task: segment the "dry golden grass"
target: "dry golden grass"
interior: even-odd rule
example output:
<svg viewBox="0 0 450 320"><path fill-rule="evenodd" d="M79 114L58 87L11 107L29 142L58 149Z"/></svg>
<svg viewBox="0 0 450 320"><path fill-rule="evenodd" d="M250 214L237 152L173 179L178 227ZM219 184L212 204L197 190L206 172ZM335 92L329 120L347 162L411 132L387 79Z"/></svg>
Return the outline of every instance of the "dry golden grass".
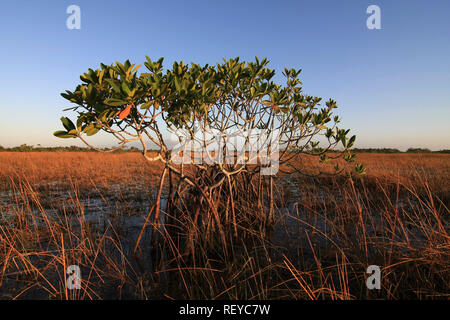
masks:
<svg viewBox="0 0 450 320"><path fill-rule="evenodd" d="M85 184L90 185L92 181L97 185L105 185L109 183L126 183L133 181L152 182L151 178L160 174L162 167L160 161L151 164L143 160L142 155L138 153L118 153L114 154L73 152L1 152L0 157L0 182L3 189L7 187L11 179L16 180L25 178L33 185L73 180L78 181L81 187ZM368 168L367 177L376 178L383 182L392 182L413 183L419 179L418 173L423 173L422 177L430 178L429 183L445 192L449 192L450 184L450 155L446 154L377 154L363 153L358 155L357 160ZM314 172L316 168L321 166L315 157L305 157L302 161L302 165L309 171Z"/></svg>
<svg viewBox="0 0 450 320"><path fill-rule="evenodd" d="M90 153L78 152L4 152L0 154L0 180L4 188L8 183L10 179L19 180L25 178L33 185L49 183L58 183L70 180L78 181L80 185L86 184L90 185L93 182L98 185L102 185L110 183L126 183L130 181L141 180L145 181L155 175L158 175L160 170L160 163L156 163L151 165L144 161L141 154L134 153L107 154L94 152Z"/></svg>
<svg viewBox="0 0 450 320"><path fill-rule="evenodd" d="M131 253L142 219L136 228L129 227L124 219L145 216L154 200L152 195L161 167L159 163L147 164L139 153L106 154L92 153L18 153L2 152L0 156L0 249L0 299L36 298L67 299L135 298L260 299L284 298L291 299L448 299L450 295L450 241L449 232L450 170L450 154L359 154L357 159L368 168L366 176L349 179L344 176L317 178L293 177L287 184L279 183L277 192L278 218L272 231L262 230L258 211L250 200L239 201L236 227L239 231L237 239L232 231L226 234L229 250L225 256L220 238L212 240L199 231L190 256L183 255L179 242L168 233L161 234L156 242L152 232L143 236L137 257ZM370 291L365 288L365 268L371 264L381 265L383 274L382 291ZM65 268L72 264L80 265L83 276L81 290L68 290L65 283ZM302 166L313 173L319 166L317 159L303 158ZM186 218L181 224L181 231L197 228L186 210ZM107 222L96 224L88 219L88 214L101 214L108 216ZM101 198L103 204L97 209L87 204L94 198ZM156 225L150 222L148 229L157 231ZM289 205L294 205L287 214L283 213Z"/></svg>

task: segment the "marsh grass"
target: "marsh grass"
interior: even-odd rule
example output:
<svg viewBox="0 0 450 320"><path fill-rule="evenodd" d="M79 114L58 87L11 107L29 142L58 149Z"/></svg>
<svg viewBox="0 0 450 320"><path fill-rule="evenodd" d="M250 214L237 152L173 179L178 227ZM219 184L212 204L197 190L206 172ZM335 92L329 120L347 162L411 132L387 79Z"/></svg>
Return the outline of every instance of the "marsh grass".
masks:
<svg viewBox="0 0 450 320"><path fill-rule="evenodd" d="M189 194L183 194L171 209L161 203L162 221L155 221L153 213L157 197L157 183L162 167L145 163L138 154L62 153L5 153L0 153L0 298L6 299L332 299L448 299L450 295L450 251L449 232L450 156L434 154L360 154L357 159L369 169L365 176L351 178L344 176L313 178L280 174L275 184L274 200L275 216L273 222L268 219L268 198L258 199L252 189L263 188L268 195L268 186L256 180L250 183L250 191L236 185L234 194L219 199L220 217L217 223L213 215L199 216L196 209L205 205ZM367 290L365 283L367 265L380 265L382 273L381 290ZM82 289L70 291L66 286L66 267L79 264L82 275ZM311 159L301 159L305 167L313 172L319 164ZM218 233L219 224L224 234Z"/></svg>

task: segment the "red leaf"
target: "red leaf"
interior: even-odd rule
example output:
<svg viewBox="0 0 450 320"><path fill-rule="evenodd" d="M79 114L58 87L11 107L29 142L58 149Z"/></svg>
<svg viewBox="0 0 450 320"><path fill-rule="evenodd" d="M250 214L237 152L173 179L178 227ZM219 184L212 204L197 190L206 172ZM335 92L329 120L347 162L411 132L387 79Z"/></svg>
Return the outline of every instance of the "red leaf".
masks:
<svg viewBox="0 0 450 320"><path fill-rule="evenodd" d="M128 105L119 115L119 117L121 120L127 117L130 113L131 109L131 105Z"/></svg>

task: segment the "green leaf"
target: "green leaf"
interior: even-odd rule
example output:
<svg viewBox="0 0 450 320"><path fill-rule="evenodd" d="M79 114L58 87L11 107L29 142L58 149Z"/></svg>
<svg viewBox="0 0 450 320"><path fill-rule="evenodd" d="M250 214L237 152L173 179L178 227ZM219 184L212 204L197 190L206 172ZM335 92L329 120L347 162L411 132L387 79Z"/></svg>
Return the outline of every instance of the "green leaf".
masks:
<svg viewBox="0 0 450 320"><path fill-rule="evenodd" d="M109 98L104 101L105 103L106 104L110 106L121 106L127 103L126 102L126 101L119 99L113 98Z"/></svg>
<svg viewBox="0 0 450 320"><path fill-rule="evenodd" d="M149 101L145 103L140 106L141 109L148 109L153 103L153 101Z"/></svg>
<svg viewBox="0 0 450 320"><path fill-rule="evenodd" d="M354 134L350 139L347 145L347 149L348 148L352 147L355 141L356 137Z"/></svg>
<svg viewBox="0 0 450 320"><path fill-rule="evenodd" d="M129 96L130 96L130 90L128 86L125 82L124 83L123 81L121 86L123 91Z"/></svg>
<svg viewBox="0 0 450 320"><path fill-rule="evenodd" d="M355 171L360 174L362 175L366 174L366 168L361 164L356 164L355 167Z"/></svg>
<svg viewBox="0 0 450 320"><path fill-rule="evenodd" d="M61 121L64 127L67 131L71 131L71 130L75 129L75 125L73 123L69 118L65 117L61 117Z"/></svg>
<svg viewBox="0 0 450 320"><path fill-rule="evenodd" d="M101 129L93 123L92 123L86 127L83 131L84 132L85 132L87 136L91 136L96 134Z"/></svg>
<svg viewBox="0 0 450 320"><path fill-rule="evenodd" d="M76 135L71 134L65 131L56 131L52 134L55 136L59 138L76 138Z"/></svg>
<svg viewBox="0 0 450 320"><path fill-rule="evenodd" d="M83 123L84 122L86 117L84 116L86 115L81 115L77 120L77 129L78 131L82 131Z"/></svg>

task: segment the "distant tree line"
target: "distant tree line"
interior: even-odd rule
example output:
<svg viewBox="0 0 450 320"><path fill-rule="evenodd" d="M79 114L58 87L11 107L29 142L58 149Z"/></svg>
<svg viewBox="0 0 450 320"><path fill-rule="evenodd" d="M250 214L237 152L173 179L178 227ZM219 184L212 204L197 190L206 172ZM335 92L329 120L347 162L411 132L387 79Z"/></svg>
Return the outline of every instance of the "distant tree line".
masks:
<svg viewBox="0 0 450 320"><path fill-rule="evenodd" d="M352 151L358 153L401 153L403 152L399 150L394 148L353 148Z"/></svg>
<svg viewBox="0 0 450 320"><path fill-rule="evenodd" d="M450 153L450 150L448 149L441 150L437 151L431 151L430 149L426 148L408 148L405 152L398 150L400 149L392 148L353 148L352 151L356 153Z"/></svg>
<svg viewBox="0 0 450 320"><path fill-rule="evenodd" d="M0 145L0 152L98 152L88 147L71 146L65 147L43 147L39 145L35 146L25 144L21 144L23 145L7 148ZM139 148L133 147L125 148L113 151L115 153L136 152L140 152ZM102 150L106 151L110 149L104 147Z"/></svg>
<svg viewBox="0 0 450 320"><path fill-rule="evenodd" d="M72 146L66 147L43 147L39 145L35 146L24 144L15 147L7 148L0 145L0 152L97 152L97 151L87 147ZM394 148L352 148L351 150L356 153L383 153L387 154L394 153L441 153L450 154L450 150L446 149L437 151L432 151L426 148L409 148L404 152L398 149ZM128 147L130 148L125 148L114 151L114 153L136 152L140 152L139 148L133 147ZM108 148L103 148L104 151L109 150Z"/></svg>

